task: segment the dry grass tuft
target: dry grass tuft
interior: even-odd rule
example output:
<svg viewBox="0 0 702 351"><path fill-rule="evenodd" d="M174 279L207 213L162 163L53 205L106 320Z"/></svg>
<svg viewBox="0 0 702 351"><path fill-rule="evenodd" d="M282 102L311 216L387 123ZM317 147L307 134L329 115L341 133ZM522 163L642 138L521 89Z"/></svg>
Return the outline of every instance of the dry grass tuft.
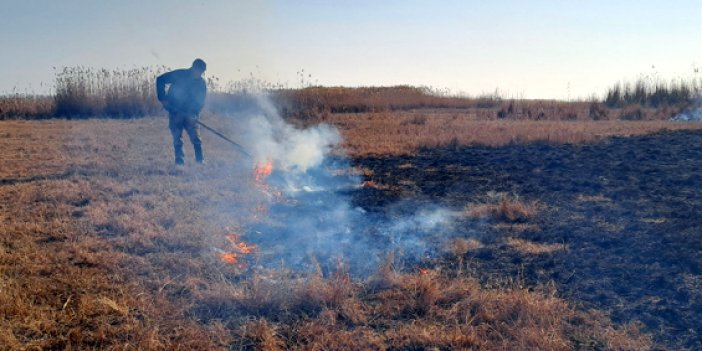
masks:
<svg viewBox="0 0 702 351"><path fill-rule="evenodd" d="M385 190L389 189L389 186L382 184L372 180L368 180L361 183L362 188L363 187L372 188L380 190Z"/></svg>
<svg viewBox="0 0 702 351"><path fill-rule="evenodd" d="M522 239L510 237L506 239L507 244L519 251L526 254L531 254L535 255L551 253L561 251L566 251L568 247L564 244L540 244L530 241Z"/></svg>
<svg viewBox="0 0 702 351"><path fill-rule="evenodd" d="M275 350L285 350L285 344L281 337L277 333L274 326L265 319L255 319L239 326L236 331L236 335L239 337L233 346L234 346L240 349L253 349L274 351Z"/></svg>
<svg viewBox="0 0 702 351"><path fill-rule="evenodd" d="M523 222L537 216L539 204L536 200L529 203L524 202L516 196L509 196L505 194L497 194L490 199L491 203L486 203L468 206L468 214L472 217L483 217L490 216L499 220L512 223L517 222Z"/></svg>
<svg viewBox="0 0 702 351"><path fill-rule="evenodd" d="M609 198L602 195L586 195L580 194L576 197L576 201L581 202L610 202L613 201Z"/></svg>
<svg viewBox="0 0 702 351"><path fill-rule="evenodd" d="M451 241L450 248L452 253L456 256L463 256L468 252L472 250L478 249L483 247L483 244L479 241L475 239L470 239L458 238Z"/></svg>

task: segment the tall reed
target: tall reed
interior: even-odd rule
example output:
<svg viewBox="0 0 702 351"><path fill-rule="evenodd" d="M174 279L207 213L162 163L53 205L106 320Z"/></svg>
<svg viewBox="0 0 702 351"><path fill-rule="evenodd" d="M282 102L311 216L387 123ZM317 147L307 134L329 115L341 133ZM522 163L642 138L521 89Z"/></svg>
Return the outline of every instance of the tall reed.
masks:
<svg viewBox="0 0 702 351"><path fill-rule="evenodd" d="M97 70L82 66L65 67L56 73L55 115L61 117L80 117L105 116L127 118L159 113L161 109L155 95L154 81L157 75L165 71L165 67L154 67L135 68L124 70L111 70L101 69Z"/></svg>
<svg viewBox="0 0 702 351"><path fill-rule="evenodd" d="M643 77L633 82L621 82L609 88L606 93L603 101L609 108L618 108L633 105L638 105L655 108L662 107L684 107L702 95L702 78L698 78L678 79L667 82L657 79Z"/></svg>

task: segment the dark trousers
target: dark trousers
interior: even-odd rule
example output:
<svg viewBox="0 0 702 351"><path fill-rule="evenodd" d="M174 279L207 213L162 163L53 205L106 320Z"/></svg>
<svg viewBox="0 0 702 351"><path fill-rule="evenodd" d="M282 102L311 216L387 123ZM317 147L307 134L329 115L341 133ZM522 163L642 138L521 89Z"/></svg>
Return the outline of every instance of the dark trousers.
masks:
<svg viewBox="0 0 702 351"><path fill-rule="evenodd" d="M200 133L199 135L198 115L192 115L177 113L169 113L169 128L172 135L175 154L175 162L179 164L184 163L183 142L182 133L184 129L186 131L190 140L193 145L196 161L201 162L204 160L201 143Z"/></svg>

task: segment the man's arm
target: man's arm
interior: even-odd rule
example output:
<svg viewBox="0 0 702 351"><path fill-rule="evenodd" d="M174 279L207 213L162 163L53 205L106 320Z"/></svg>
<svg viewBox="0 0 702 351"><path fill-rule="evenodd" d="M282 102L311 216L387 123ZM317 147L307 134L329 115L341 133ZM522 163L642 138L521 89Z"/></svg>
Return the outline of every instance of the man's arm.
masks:
<svg viewBox="0 0 702 351"><path fill-rule="evenodd" d="M156 82L156 87L157 99L163 103L166 96L165 88L166 84L173 84L174 72L167 72L157 77Z"/></svg>

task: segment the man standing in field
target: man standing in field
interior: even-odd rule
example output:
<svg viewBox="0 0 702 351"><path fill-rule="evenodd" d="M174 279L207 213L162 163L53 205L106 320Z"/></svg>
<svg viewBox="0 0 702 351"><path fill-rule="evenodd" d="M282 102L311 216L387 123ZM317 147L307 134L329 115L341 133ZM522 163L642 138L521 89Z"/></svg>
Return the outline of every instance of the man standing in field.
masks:
<svg viewBox="0 0 702 351"><path fill-rule="evenodd" d="M179 165L184 164L182 131L185 129L193 146L196 161L204 164L204 160L198 122L199 114L203 107L206 95L206 82L202 76L206 69L205 61L196 58L189 69L180 69L164 73L156 79L157 98L169 114L169 128L172 134L175 153L175 163Z"/></svg>

